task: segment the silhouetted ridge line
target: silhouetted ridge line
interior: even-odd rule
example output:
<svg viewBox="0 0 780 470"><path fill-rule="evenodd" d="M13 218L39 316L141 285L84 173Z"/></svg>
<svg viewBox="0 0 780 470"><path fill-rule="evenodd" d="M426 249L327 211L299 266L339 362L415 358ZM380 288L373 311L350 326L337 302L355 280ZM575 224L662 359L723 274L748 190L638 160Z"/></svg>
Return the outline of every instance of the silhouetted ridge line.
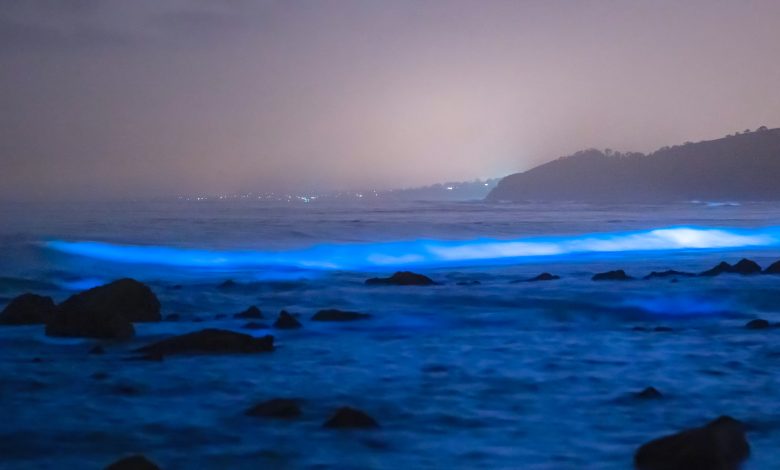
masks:
<svg viewBox="0 0 780 470"><path fill-rule="evenodd" d="M590 149L546 163L527 171L510 175L502 179L486 198L490 201L571 201L594 202L665 202L699 200L712 201L732 200L743 201L780 200L780 185L777 180L780 173L780 129L767 129L763 127L757 130L714 140L663 148L649 155L638 153L622 153Z"/></svg>

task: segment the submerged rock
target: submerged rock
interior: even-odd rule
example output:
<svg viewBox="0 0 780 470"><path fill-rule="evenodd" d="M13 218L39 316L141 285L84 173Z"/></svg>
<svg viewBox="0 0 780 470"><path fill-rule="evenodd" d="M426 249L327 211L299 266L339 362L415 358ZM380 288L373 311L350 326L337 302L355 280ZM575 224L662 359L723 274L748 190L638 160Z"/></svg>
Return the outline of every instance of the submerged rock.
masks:
<svg viewBox="0 0 780 470"><path fill-rule="evenodd" d="M258 417L281 418L288 419L300 416L301 410L297 400L286 398L275 398L263 402L256 405L246 411L244 415Z"/></svg>
<svg viewBox="0 0 780 470"><path fill-rule="evenodd" d="M260 309L253 305L244 311L233 315L234 318L241 319L262 319L263 315Z"/></svg>
<svg viewBox="0 0 780 470"><path fill-rule="evenodd" d="M677 277L692 277L696 275L693 273L674 270L668 270L664 271L654 271L642 278L646 280L658 278Z"/></svg>
<svg viewBox="0 0 780 470"><path fill-rule="evenodd" d="M560 279L560 276L554 275L547 272L545 272L527 280L529 282L547 281L558 280Z"/></svg>
<svg viewBox="0 0 780 470"><path fill-rule="evenodd" d="M56 307L51 297L37 295L30 293L26 293L16 297L5 307L0 315L0 324L8 325L44 324L55 314Z"/></svg>
<svg viewBox="0 0 780 470"><path fill-rule="evenodd" d="M719 470L737 470L741 462L749 456L750 448L745 436L743 423L727 416L722 416L702 427L687 430L671 435L659 438L642 445L635 454L634 461L636 470L692 470L696 469Z"/></svg>
<svg viewBox="0 0 780 470"><path fill-rule="evenodd" d="M268 352L273 351L273 336L268 335L257 338L246 334L220 329L206 329L166 339L138 349L135 351L152 355L189 354L227 354Z"/></svg>
<svg viewBox="0 0 780 470"><path fill-rule="evenodd" d="M273 327L279 329L294 329L301 328L302 324L293 316L289 312L282 310L279 315L276 321L274 322Z"/></svg>
<svg viewBox="0 0 780 470"><path fill-rule="evenodd" d="M160 302L149 287L135 280L126 278L73 295L57 307L57 311L47 324L46 334L50 336L68 336L124 339L134 335L134 329L131 322L151 322L160 320Z"/></svg>
<svg viewBox="0 0 780 470"><path fill-rule="evenodd" d="M635 395L636 398L646 400L659 399L663 397L660 391L658 391L655 387L650 386L639 392L638 391Z"/></svg>
<svg viewBox="0 0 780 470"><path fill-rule="evenodd" d="M107 466L104 470L160 470L160 467L142 455L139 454L123 458Z"/></svg>
<svg viewBox="0 0 780 470"><path fill-rule="evenodd" d="M330 428L374 428L379 427L377 421L363 411L349 407L340 407L332 417L323 424L323 427Z"/></svg>
<svg viewBox="0 0 780 470"><path fill-rule="evenodd" d="M264 323L254 322L248 322L241 326L242 329L255 330L264 329L268 329L269 327L270 326Z"/></svg>
<svg viewBox="0 0 780 470"><path fill-rule="evenodd" d="M700 273L700 276L708 276L710 277L722 274L741 274L743 275L758 274L762 272L761 267L755 262L751 260L743 258L734 265L732 265L726 262L722 262L710 269Z"/></svg>
<svg viewBox="0 0 780 470"><path fill-rule="evenodd" d="M329 321L333 322L362 320L371 318L371 315L363 313L347 311L343 311L336 309L325 309L319 311L313 315L312 320L315 321Z"/></svg>
<svg viewBox="0 0 780 470"><path fill-rule="evenodd" d="M599 273L595 274L592 278L592 280L597 281L604 281L608 280L615 281L622 281L635 279L632 277L627 275L624 270L614 270L609 272Z"/></svg>
<svg viewBox="0 0 780 470"><path fill-rule="evenodd" d="M385 278L378 278L378 277L367 279L364 284L371 285L388 285L411 286L426 286L436 284L433 280L426 276L408 271L395 272L392 276Z"/></svg>
<svg viewBox="0 0 780 470"><path fill-rule="evenodd" d="M754 330L761 329L765 329L770 328L770 324L767 320L763 319L754 319L749 321L745 324L745 328Z"/></svg>

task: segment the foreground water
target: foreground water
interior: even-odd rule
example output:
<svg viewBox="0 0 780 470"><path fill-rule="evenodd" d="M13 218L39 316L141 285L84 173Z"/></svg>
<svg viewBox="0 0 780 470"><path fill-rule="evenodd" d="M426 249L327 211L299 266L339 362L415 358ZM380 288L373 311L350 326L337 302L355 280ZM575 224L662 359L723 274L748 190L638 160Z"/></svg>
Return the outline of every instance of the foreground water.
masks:
<svg viewBox="0 0 780 470"><path fill-rule="evenodd" d="M633 451L644 441L727 414L748 422L753 455L746 469L778 469L780 330L749 331L742 325L756 316L780 322L776 275L593 282L592 273L620 268L637 277L665 269L698 271L746 256L766 266L780 258L774 227L780 227L780 209L768 204L681 204L668 206L490 205L475 203L418 203L339 206L216 203L141 203L0 207L0 307L22 292L33 291L62 300L72 293L119 277L132 276L149 284L162 301L163 315L179 313L181 320L137 325L137 337L128 343L104 343L107 355L87 355L95 340L46 338L40 326L0 328L0 468L100 468L126 453L143 452L165 468L486 468L607 469L630 468ZM272 319L281 308L301 314L303 329L273 332L279 348L269 355L173 357L159 363L125 361L130 350L160 337L213 326L241 331L244 321L214 315L241 311L255 303ZM288 423L245 417L242 411L259 401L281 395L303 399L303 417ZM362 408L380 421L381 430L336 433L320 426L342 404ZM362 281L378 272L388 274L406 261L441 284L430 287L365 286ZM372 313L371 321L321 325L307 320L317 309L333 307ZM443 259L398 258L431 247L460 248ZM696 232L674 232L663 247L647 235L655 228L691 226ZM636 401L630 395L652 384L665 395L662 400ZM513 283L545 271L562 276L557 282ZM111 257L79 244L98 241L115 250ZM672 332L634 331L635 327L671 326Z"/></svg>

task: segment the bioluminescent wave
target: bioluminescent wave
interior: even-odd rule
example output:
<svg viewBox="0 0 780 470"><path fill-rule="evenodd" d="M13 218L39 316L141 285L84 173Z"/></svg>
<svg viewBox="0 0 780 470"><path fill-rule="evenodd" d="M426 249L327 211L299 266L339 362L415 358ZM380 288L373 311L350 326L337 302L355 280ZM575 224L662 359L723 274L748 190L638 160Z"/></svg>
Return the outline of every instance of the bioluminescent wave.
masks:
<svg viewBox="0 0 780 470"><path fill-rule="evenodd" d="M672 227L642 231L587 234L574 236L523 238L512 240L480 239L465 241L422 240L395 242L340 244L323 244L304 249L281 251L223 251L155 246L136 246L87 241L48 241L45 246L59 252L113 262L200 268L246 268L268 266L325 270L415 266L449 266L500 263L538 257L550 257L585 254L679 250L726 249L775 247L780 245L780 227L753 229L738 229L683 227Z"/></svg>

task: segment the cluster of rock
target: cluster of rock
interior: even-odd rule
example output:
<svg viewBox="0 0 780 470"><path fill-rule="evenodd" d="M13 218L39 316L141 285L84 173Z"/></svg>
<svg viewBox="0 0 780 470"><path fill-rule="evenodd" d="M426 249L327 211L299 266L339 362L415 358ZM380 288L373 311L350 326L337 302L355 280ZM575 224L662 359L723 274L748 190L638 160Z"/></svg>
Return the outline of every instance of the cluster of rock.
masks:
<svg viewBox="0 0 780 470"><path fill-rule="evenodd" d="M302 413L299 400L291 398L275 398L257 404L245 411L246 416L281 419L291 419L299 417ZM328 428L374 428L379 427L378 422L368 414L358 409L350 407L340 407L335 412L328 420L323 423L323 427Z"/></svg>
<svg viewBox="0 0 780 470"><path fill-rule="evenodd" d="M701 276L704 277L712 277L724 274L753 275L758 274L780 274L780 260L774 263L765 269L762 269L755 261L744 258L735 264L731 264L726 262L721 262L712 268L697 274L695 273L674 270L660 271L653 271L642 279L670 278L689 277ZM630 276L623 270L614 270L609 272L598 273L593 276L591 280L598 281L611 280L622 281L636 279Z"/></svg>

